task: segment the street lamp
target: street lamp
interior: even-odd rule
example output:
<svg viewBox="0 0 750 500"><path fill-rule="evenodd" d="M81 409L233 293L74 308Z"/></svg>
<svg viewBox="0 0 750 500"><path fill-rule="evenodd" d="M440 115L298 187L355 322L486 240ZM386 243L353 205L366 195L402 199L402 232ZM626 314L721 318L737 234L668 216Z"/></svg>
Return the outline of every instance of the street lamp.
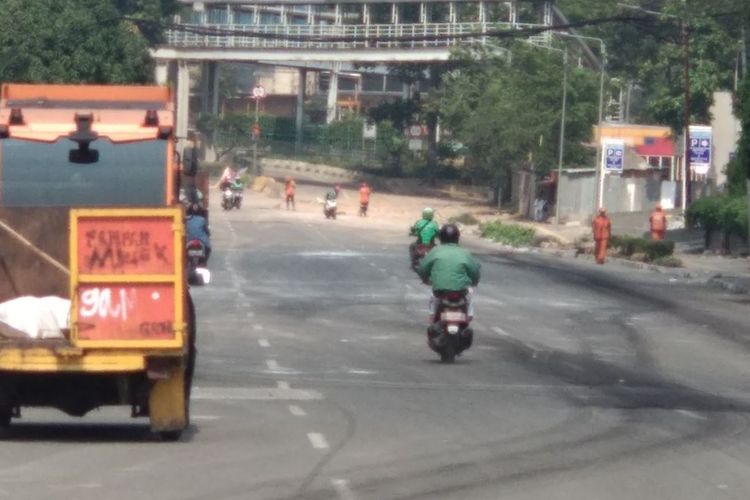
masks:
<svg viewBox="0 0 750 500"><path fill-rule="evenodd" d="M566 38L593 41L600 44L601 59L600 62L600 79L599 100L598 123L599 138L597 146L596 175L597 192L594 198L594 214L603 203L604 179L601 166L602 160L602 143L601 139L604 107L604 91L606 60L606 45L602 38L559 32L553 32L554 35ZM559 188L561 177L561 165L558 165L558 172L557 187L558 195L556 202L559 214Z"/></svg>

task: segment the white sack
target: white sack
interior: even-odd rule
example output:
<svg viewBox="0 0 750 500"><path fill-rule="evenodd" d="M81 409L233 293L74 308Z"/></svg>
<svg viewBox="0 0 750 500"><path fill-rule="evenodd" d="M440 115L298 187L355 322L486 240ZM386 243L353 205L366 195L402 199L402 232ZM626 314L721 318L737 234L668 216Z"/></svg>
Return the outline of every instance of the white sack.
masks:
<svg viewBox="0 0 750 500"><path fill-rule="evenodd" d="M0 321L24 333L34 339L44 339L65 338L61 329L69 329L70 300L52 296L43 297L23 296L0 304Z"/></svg>

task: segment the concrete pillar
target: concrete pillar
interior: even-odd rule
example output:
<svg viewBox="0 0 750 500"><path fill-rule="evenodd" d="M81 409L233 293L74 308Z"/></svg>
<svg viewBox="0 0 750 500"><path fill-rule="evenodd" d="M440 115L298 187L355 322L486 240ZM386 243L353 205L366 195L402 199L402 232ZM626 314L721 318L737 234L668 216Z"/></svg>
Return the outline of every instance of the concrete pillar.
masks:
<svg viewBox="0 0 750 500"><path fill-rule="evenodd" d="M201 82L200 89L201 107L200 111L205 114L209 112L209 104L211 97L211 82L210 67L211 63L207 61L203 61L201 64Z"/></svg>
<svg viewBox="0 0 750 500"><path fill-rule="evenodd" d="M165 86L168 84L169 70L169 61L156 61L155 67L155 71L154 80L156 85Z"/></svg>
<svg viewBox="0 0 750 500"><path fill-rule="evenodd" d="M326 123L330 123L336 120L338 85L338 74L340 70L341 64L340 62L334 62L330 77L327 102L327 112Z"/></svg>
<svg viewBox="0 0 750 500"><path fill-rule="evenodd" d="M457 17L456 6L455 2L450 2L449 5L449 23L453 24L457 22Z"/></svg>
<svg viewBox="0 0 750 500"><path fill-rule="evenodd" d="M298 85L295 128L296 136L296 141L297 147L301 146L303 135L304 109L304 102L306 91L307 69L303 68L298 70Z"/></svg>
<svg viewBox="0 0 750 500"><path fill-rule="evenodd" d="M215 62L210 63L211 72L210 70L211 80L211 105L210 112L214 115L219 115L219 98L220 94L219 73L219 63Z"/></svg>
<svg viewBox="0 0 750 500"><path fill-rule="evenodd" d="M391 15L391 23L395 25L399 24L399 4L395 3L392 4Z"/></svg>
<svg viewBox="0 0 750 500"><path fill-rule="evenodd" d="M188 127L189 123L189 106L190 80L189 67L186 61L177 61L176 104L176 127L177 149L181 154L187 140Z"/></svg>

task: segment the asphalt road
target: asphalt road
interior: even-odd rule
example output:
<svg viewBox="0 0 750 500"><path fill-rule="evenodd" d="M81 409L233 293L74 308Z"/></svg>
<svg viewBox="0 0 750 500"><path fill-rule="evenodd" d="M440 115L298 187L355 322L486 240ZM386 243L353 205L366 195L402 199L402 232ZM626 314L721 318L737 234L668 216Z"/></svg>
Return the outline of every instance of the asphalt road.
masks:
<svg viewBox="0 0 750 500"><path fill-rule="evenodd" d="M533 255L501 254L485 245L476 247L483 266L482 282L476 293L475 345L453 365L442 365L425 344L427 290L408 269L404 231L367 228L365 221L327 221L286 212L245 208L228 213L213 210L213 283L193 291L199 314L199 354L192 408L194 424L180 443L163 443L149 435L145 421L127 419L127 409L106 409L78 421L52 411L27 411L0 445L0 498L25 499L408 499L746 499L750 492L749 371L750 338L747 297L730 295L675 277Z"/></svg>

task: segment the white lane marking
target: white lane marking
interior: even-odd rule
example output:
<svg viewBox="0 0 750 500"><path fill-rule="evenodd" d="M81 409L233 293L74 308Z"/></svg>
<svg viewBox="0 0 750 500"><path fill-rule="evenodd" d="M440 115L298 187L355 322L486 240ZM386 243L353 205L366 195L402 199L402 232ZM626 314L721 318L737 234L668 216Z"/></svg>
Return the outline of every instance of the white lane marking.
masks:
<svg viewBox="0 0 750 500"><path fill-rule="evenodd" d="M253 326L253 330L257 331L261 331L263 330L263 326L258 324L254 324Z"/></svg>
<svg viewBox="0 0 750 500"><path fill-rule="evenodd" d="M691 418L702 420L708 419L704 416L698 413L692 411L686 410L676 410L677 413L684 415Z"/></svg>
<svg viewBox="0 0 750 500"><path fill-rule="evenodd" d="M197 400L211 400L222 401L231 400L262 401L275 400L300 401L323 400L323 395L319 391L311 390L292 389L284 390L275 387L259 388L245 388L195 387L191 394L191 398Z"/></svg>
<svg viewBox="0 0 750 500"><path fill-rule="evenodd" d="M414 288L411 285L407 284L405 284L405 288L410 291Z"/></svg>
<svg viewBox="0 0 750 500"><path fill-rule="evenodd" d="M330 447L324 435L320 433L311 433L313 432L307 434L309 440L314 449L327 449Z"/></svg>
<svg viewBox="0 0 750 500"><path fill-rule="evenodd" d="M261 347L266 348L270 347L270 344L268 340L266 339L258 339L258 343Z"/></svg>
<svg viewBox="0 0 750 500"><path fill-rule="evenodd" d="M219 420L221 417L213 415L192 415L190 416L191 420L204 421L212 421Z"/></svg>
<svg viewBox="0 0 750 500"><path fill-rule="evenodd" d="M289 405L288 408L291 414L298 417L303 417L307 415L305 411L300 407L296 405Z"/></svg>
<svg viewBox="0 0 750 500"><path fill-rule="evenodd" d="M255 313L250 311L251 312L247 312L246 315L249 318L255 317Z"/></svg>
<svg viewBox="0 0 750 500"><path fill-rule="evenodd" d="M337 493L340 499L345 500L355 500L354 494L350 486L348 481L344 479L332 479L331 483L334 489Z"/></svg>
<svg viewBox="0 0 750 500"><path fill-rule="evenodd" d="M272 359L266 360L267 369L272 370L279 370L279 366L277 361Z"/></svg>
<svg viewBox="0 0 750 500"><path fill-rule="evenodd" d="M506 337L511 337L511 335L500 327L496 326L494 328L493 326L493 331L495 331L498 335Z"/></svg>
<svg viewBox="0 0 750 500"><path fill-rule="evenodd" d="M373 262L369 262L369 264L368 262L369 266L374 267L376 267L376 264Z"/></svg>
<svg viewBox="0 0 750 500"><path fill-rule="evenodd" d="M278 381L277 384L277 388L281 390L290 390L290 386L289 382L285 381Z"/></svg>

